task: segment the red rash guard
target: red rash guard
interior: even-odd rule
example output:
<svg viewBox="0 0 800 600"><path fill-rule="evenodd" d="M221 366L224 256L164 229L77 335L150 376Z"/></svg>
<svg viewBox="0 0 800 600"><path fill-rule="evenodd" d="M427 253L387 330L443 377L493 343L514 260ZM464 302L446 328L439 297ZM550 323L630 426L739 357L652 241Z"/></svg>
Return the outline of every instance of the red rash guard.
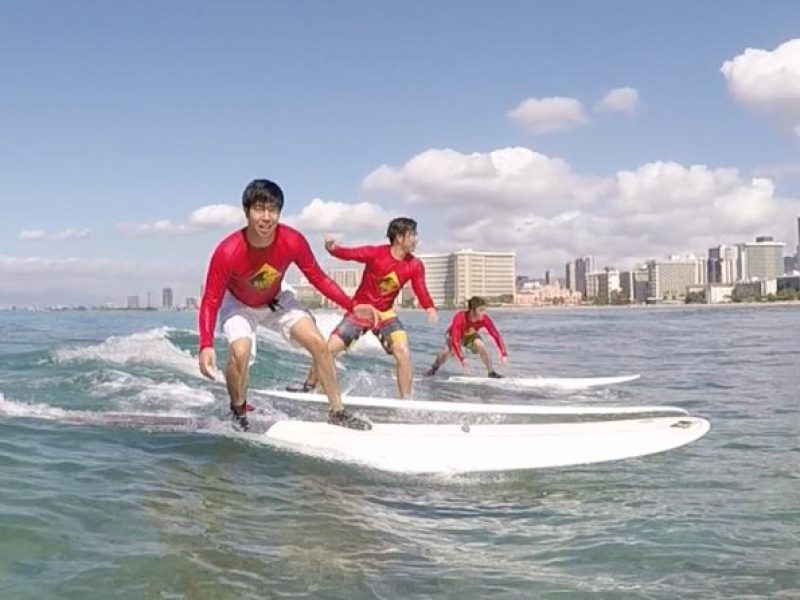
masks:
<svg viewBox="0 0 800 600"><path fill-rule="evenodd" d="M403 260L398 260L393 256L389 245L347 248L336 245L328 252L333 256L340 259L366 263L361 281L353 299L354 304L368 304L382 312L391 309L397 296L406 282L411 281L413 290L422 307L426 309L433 308L434 304L426 287L424 264L412 255L407 255Z"/></svg>
<svg viewBox="0 0 800 600"><path fill-rule="evenodd" d="M475 321L470 321L468 315L468 311L460 311L455 314L447 331L449 336L451 349L459 361L463 363L464 358L461 349L461 343L464 338L468 336L477 334L481 328L485 328L493 339L502 357L507 357L507 352L502 337L489 316L485 314L479 319Z"/></svg>
<svg viewBox="0 0 800 600"><path fill-rule="evenodd" d="M273 242L268 247L258 248L248 245L245 229L234 232L219 243L211 258L199 314L200 349L213 346L214 332L217 316L224 295L227 290L243 304L253 307L263 307L273 300L281 290L281 282L290 263L296 264L311 284L329 299L348 311L352 310L353 302L337 284L324 273L317 262L306 239L300 232L286 225L278 224Z"/></svg>

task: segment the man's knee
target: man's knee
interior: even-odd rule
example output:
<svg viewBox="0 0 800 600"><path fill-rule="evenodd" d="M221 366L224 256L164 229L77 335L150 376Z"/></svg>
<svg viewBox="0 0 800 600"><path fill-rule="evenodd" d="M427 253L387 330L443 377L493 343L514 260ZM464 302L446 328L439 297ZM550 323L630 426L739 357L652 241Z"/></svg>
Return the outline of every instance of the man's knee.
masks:
<svg viewBox="0 0 800 600"><path fill-rule="evenodd" d="M241 371L247 364L249 360L251 351L251 345L249 340L237 340L232 343L229 348L229 364L234 364L232 365Z"/></svg>
<svg viewBox="0 0 800 600"><path fill-rule="evenodd" d="M328 342L323 338L321 334L317 333L318 334L309 335L305 341L305 346L309 353L310 353L314 356L325 356L330 354Z"/></svg>
<svg viewBox="0 0 800 600"><path fill-rule="evenodd" d="M405 363L410 361L410 350L407 344L403 343L399 343L397 344L393 344L392 349L392 354L397 361L401 363Z"/></svg>

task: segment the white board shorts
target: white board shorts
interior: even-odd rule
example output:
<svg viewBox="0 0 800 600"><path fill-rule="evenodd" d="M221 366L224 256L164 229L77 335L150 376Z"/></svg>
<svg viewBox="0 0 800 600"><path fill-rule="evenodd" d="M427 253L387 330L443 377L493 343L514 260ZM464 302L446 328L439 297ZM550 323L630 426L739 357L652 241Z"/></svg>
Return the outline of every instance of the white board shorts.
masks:
<svg viewBox="0 0 800 600"><path fill-rule="evenodd" d="M291 337L291 330L295 324L304 318L312 318L311 314L289 289L284 289L276 296L277 306L275 310L268 306L258 307L252 307L244 304L228 292L226 292L220 309L220 321L222 330L229 344L239 339L250 338L251 346L249 364L254 364L256 353L256 329L259 325L279 333L291 344L296 347L302 346Z"/></svg>

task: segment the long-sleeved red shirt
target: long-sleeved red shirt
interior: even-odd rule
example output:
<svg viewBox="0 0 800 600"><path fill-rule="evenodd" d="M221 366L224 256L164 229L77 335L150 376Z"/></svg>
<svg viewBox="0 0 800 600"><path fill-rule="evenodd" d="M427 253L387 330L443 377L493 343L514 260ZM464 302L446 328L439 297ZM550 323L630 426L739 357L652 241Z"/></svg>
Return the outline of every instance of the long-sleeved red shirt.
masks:
<svg viewBox="0 0 800 600"><path fill-rule="evenodd" d="M290 263L296 264L311 284L329 299L348 311L352 310L353 302L336 283L324 273L317 262L305 237L298 231L286 225L278 224L273 242L268 246L261 248L251 246L247 241L245 228L234 232L220 242L212 255L208 270L199 316L200 349L213 346L214 332L217 316L224 295L227 290L242 303L254 307L263 307L273 300L281 290L281 282Z"/></svg>
<svg viewBox="0 0 800 600"><path fill-rule="evenodd" d="M411 254L400 261L391 254L391 245L353 247L349 248L335 245L328 253L339 259L361 262L365 264L361 282L353 298L354 304L368 304L380 311L388 311L403 287L410 279L414 293L424 309L435 307L426 286L424 264Z"/></svg>
<svg viewBox="0 0 800 600"><path fill-rule="evenodd" d="M449 337L451 350L462 364L464 359L461 347L462 340L467 336L477 334L481 328L485 328L493 339L502 357L506 357L507 353L505 345L499 332L490 317L485 314L476 321L469 320L469 311L459 311L454 316L448 328L447 333Z"/></svg>

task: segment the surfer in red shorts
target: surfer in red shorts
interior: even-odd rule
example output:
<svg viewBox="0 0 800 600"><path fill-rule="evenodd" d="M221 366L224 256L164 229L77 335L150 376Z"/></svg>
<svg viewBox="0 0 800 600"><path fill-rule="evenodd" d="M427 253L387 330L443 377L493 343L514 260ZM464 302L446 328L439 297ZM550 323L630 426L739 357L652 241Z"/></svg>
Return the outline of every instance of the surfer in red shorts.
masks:
<svg viewBox="0 0 800 600"><path fill-rule="evenodd" d="M242 202L247 222L246 228L234 232L220 242L211 257L199 313L199 329L200 339L199 368L204 376L213 379L217 367L214 346L214 332L218 315L229 346L229 355L225 375L234 425L241 430L248 430L246 395L249 366L254 363L256 348L256 327L260 325L276 330L294 345L303 347L312 355L313 363L330 403L329 423L356 429L369 429L371 425L345 411L341 402L333 359L325 341L308 311L296 298L291 290L281 285L289 264L296 264L308 280L324 295L347 311L354 310L354 303L335 282L324 273L317 262L305 237L299 231L278 222L284 201L282 189L272 181L261 179L252 181L243 191Z"/></svg>
<svg viewBox="0 0 800 600"><path fill-rule="evenodd" d="M426 310L429 323L435 323L438 319L438 314L425 283L425 272L423 263L412 254L418 241L417 222L409 218L395 218L389 224L387 230L388 244L374 246L346 247L338 245L332 237L325 237L325 247L330 254L339 259L360 262L365 265L360 284L353 298L354 304L370 306L378 311L378 325L365 324L357 315L348 312L328 338L328 346L333 357L348 349L365 333L371 330L379 339L385 351L395 358L398 390L400 398L410 398L412 383L411 357L405 328L394 309L395 300L405 284L410 281L414 292L421 306ZM311 391L317 384L316 368L312 367L302 387L303 391Z"/></svg>
<svg viewBox="0 0 800 600"><path fill-rule="evenodd" d="M486 368L490 379L503 377L493 369L489 352L485 343L479 333L480 329L485 328L494 341L500 354L502 363L507 363L507 352L502 337L489 316L485 311L486 302L482 297L474 296L468 300L468 309L455 314L445 334L445 346L438 354L432 366L424 375L433 376L447 361L452 353L456 356L465 372L469 372L470 368L462 351L462 346L466 347L474 354L478 354Z"/></svg>

